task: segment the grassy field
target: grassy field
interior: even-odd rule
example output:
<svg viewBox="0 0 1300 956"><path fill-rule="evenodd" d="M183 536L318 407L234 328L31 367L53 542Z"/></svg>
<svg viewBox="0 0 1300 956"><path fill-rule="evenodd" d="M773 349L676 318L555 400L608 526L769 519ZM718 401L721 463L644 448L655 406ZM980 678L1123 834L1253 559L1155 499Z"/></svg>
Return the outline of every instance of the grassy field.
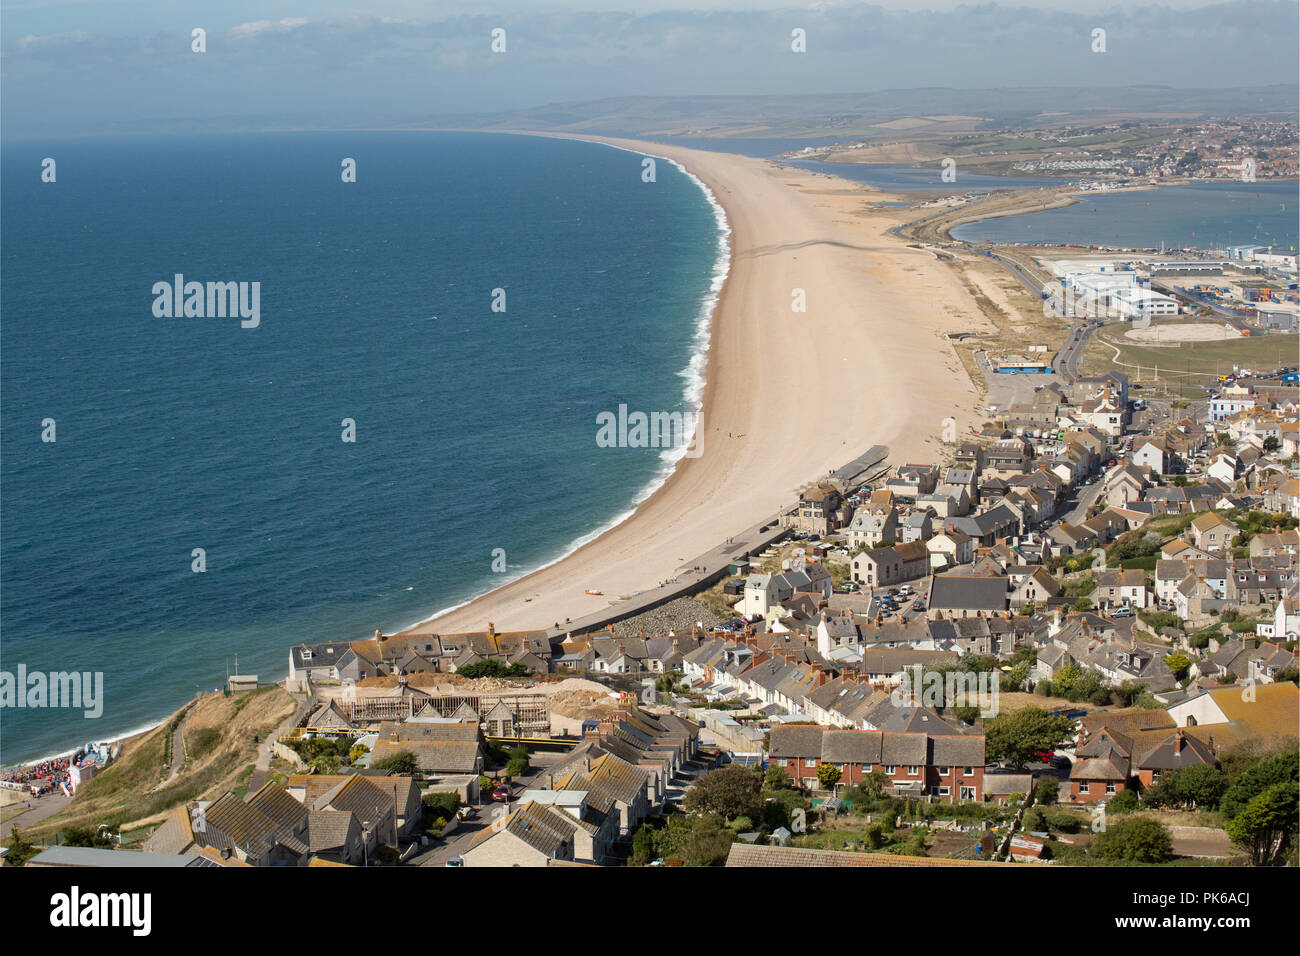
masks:
<svg viewBox="0 0 1300 956"><path fill-rule="evenodd" d="M1145 345L1128 340L1119 329L1108 330L1095 334L1085 349L1083 371L1088 374L1100 374L1114 369L1128 374L1132 380L1147 384L1158 378L1160 383L1181 384L1191 379L1231 373L1233 365L1255 369L1272 370L1283 364L1294 364L1300 344L1300 336L1293 334L1256 335L1215 342L1183 342L1176 348ZM1206 319L1194 319L1202 324Z"/></svg>
<svg viewBox="0 0 1300 956"><path fill-rule="evenodd" d="M52 837L56 831L68 826L97 826L101 824L127 829L159 821L168 810L199 797L214 798L246 782L256 757L255 734L262 740L295 711L295 699L280 688L269 688L230 698L218 694L208 695L195 704L184 729L187 742L200 742L208 748L199 754L191 753L179 775L166 786L158 786L165 777L164 742L168 733L167 723L129 743L119 760L83 786L68 806L32 829L28 838ZM215 737L207 731L220 730Z"/></svg>

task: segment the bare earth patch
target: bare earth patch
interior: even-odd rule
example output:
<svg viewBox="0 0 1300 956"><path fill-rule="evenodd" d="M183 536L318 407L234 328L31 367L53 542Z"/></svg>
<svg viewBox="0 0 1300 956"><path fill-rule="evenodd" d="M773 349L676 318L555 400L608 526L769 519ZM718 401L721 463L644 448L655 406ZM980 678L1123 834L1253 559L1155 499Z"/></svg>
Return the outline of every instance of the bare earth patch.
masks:
<svg viewBox="0 0 1300 956"><path fill-rule="evenodd" d="M1191 342L1234 340L1240 338L1240 333L1228 325L1221 323L1194 323L1190 324L1170 324L1130 330L1125 333L1125 338L1144 343Z"/></svg>

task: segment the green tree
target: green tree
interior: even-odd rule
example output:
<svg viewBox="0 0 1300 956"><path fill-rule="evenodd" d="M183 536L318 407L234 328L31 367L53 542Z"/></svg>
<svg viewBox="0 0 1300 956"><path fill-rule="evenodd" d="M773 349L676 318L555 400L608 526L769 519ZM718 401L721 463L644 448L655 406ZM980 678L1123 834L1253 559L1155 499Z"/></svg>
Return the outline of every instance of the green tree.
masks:
<svg viewBox="0 0 1300 956"><path fill-rule="evenodd" d="M1129 789L1125 789L1112 796L1107 802L1105 807L1107 814L1115 814L1130 813L1139 809L1139 800L1136 791Z"/></svg>
<svg viewBox="0 0 1300 956"><path fill-rule="evenodd" d="M790 777L786 774L783 768L775 765L770 765L764 773L763 788L769 790L777 790L790 788L792 785Z"/></svg>
<svg viewBox="0 0 1300 956"><path fill-rule="evenodd" d="M5 858L6 865L23 866L34 856L40 852L40 848L29 842L22 837L19 829L16 825L12 830L8 847L8 853Z"/></svg>
<svg viewBox="0 0 1300 956"><path fill-rule="evenodd" d="M457 669L456 673L468 678L517 678L527 676L529 672L527 666L520 662L509 664L504 664L497 660L489 658L476 661Z"/></svg>
<svg viewBox="0 0 1300 956"><path fill-rule="evenodd" d="M65 845L75 847L100 848L112 846L112 839L103 832L92 826L75 826L64 828L61 832L61 842Z"/></svg>
<svg viewBox="0 0 1300 956"><path fill-rule="evenodd" d="M1073 735L1073 722L1062 715L1053 715L1040 708L1029 707L1012 712L999 714L985 722L986 756L989 761L1003 760L1022 768L1036 752L1054 750L1068 743Z"/></svg>
<svg viewBox="0 0 1300 956"><path fill-rule="evenodd" d="M1274 866L1282 864L1297 831L1297 816L1300 811L1300 799L1294 782L1285 781L1274 784L1253 797L1235 817L1228 822L1226 830L1232 841L1248 852L1253 866Z"/></svg>
<svg viewBox="0 0 1300 956"><path fill-rule="evenodd" d="M1165 658L1165 662L1172 672L1176 680L1182 681L1186 676L1192 662L1184 655L1180 653L1176 653L1170 655Z"/></svg>
<svg viewBox="0 0 1300 956"><path fill-rule="evenodd" d="M450 819L460 806L460 801L457 793L449 791L440 791L436 792L426 792L422 798L422 804L434 818L441 817L445 819Z"/></svg>
<svg viewBox="0 0 1300 956"><path fill-rule="evenodd" d="M1288 783L1294 786L1300 779L1300 754L1292 748L1265 757L1246 768L1230 785L1224 795L1219 808L1226 818L1231 819L1243 810L1253 798L1278 783Z"/></svg>
<svg viewBox="0 0 1300 956"><path fill-rule="evenodd" d="M880 800L886 789L890 784L890 779L882 770L872 770L866 776L861 785L873 800Z"/></svg>
<svg viewBox="0 0 1300 956"><path fill-rule="evenodd" d="M1107 828L1096 836L1092 844L1091 853L1098 858L1134 863L1164 863L1172 856L1172 837L1169 829L1158 821L1145 816L1130 816L1116 822L1109 822Z"/></svg>
<svg viewBox="0 0 1300 956"><path fill-rule="evenodd" d="M716 817L708 816L695 822L682 847L682 860L686 866L720 866L724 865L735 837L733 832L722 827Z"/></svg>
<svg viewBox="0 0 1300 956"><path fill-rule="evenodd" d="M1084 673L1080 665L1074 661L1069 661L1054 672L1052 676L1052 683L1058 694L1068 696Z"/></svg>
<svg viewBox="0 0 1300 956"><path fill-rule="evenodd" d="M704 814L715 813L727 820L743 815L755 818L761 816L762 806L761 790L763 778L757 770L737 764L731 764L702 775L687 792L684 802L684 808L687 812Z"/></svg>
<svg viewBox="0 0 1300 956"><path fill-rule="evenodd" d="M394 774L401 775L408 775L417 773L419 769L418 761L414 753L408 750L402 750L378 761L375 761L372 765L374 769L387 770Z"/></svg>
<svg viewBox="0 0 1300 956"><path fill-rule="evenodd" d="M634 833L632 843L632 851L629 861L629 866L645 866L655 858L654 835L653 831L647 824L642 824Z"/></svg>
<svg viewBox="0 0 1300 956"><path fill-rule="evenodd" d="M1032 661L1018 661L1011 666L1010 670L1004 672L1001 684L1001 689L1007 692L1016 692L1021 690L1030 676Z"/></svg>
<svg viewBox="0 0 1300 956"><path fill-rule="evenodd" d="M820 763L816 769L817 776L819 783L823 789L831 790L841 777L841 771L839 767L832 764Z"/></svg>
<svg viewBox="0 0 1300 956"><path fill-rule="evenodd" d="M766 791L761 818L764 826L770 831L782 826L789 827L794 809L808 809L810 805L808 798L799 790L792 788L783 788L773 791Z"/></svg>
<svg viewBox="0 0 1300 956"><path fill-rule="evenodd" d="M1055 804L1059 796L1059 780L1056 776L1045 774L1038 778L1036 783L1035 800L1038 804L1045 805Z"/></svg>
<svg viewBox="0 0 1300 956"><path fill-rule="evenodd" d="M1151 806L1181 808L1218 807L1227 789L1227 775L1220 769L1210 764L1198 764L1174 770L1163 775L1159 782L1148 789L1144 796L1144 802Z"/></svg>

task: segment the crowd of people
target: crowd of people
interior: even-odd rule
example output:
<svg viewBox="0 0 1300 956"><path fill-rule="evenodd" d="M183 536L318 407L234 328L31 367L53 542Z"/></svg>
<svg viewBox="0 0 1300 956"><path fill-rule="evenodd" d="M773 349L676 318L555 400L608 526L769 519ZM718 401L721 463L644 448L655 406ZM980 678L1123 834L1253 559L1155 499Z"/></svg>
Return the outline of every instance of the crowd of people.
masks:
<svg viewBox="0 0 1300 956"><path fill-rule="evenodd" d="M6 784L16 784L27 790L34 796L41 796L59 789L61 785L69 782L70 770L74 757L68 756L47 760L37 764L5 771L0 777Z"/></svg>

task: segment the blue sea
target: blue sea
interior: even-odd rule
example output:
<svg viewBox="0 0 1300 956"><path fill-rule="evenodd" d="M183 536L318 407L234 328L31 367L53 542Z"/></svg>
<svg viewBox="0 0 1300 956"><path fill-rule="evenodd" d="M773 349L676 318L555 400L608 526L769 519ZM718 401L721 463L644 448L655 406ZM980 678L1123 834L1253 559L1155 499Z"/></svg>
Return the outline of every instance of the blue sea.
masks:
<svg viewBox="0 0 1300 956"><path fill-rule="evenodd" d="M1297 243L1297 224L1300 220L1300 183L1290 182L1205 182L1118 193L1085 195L1074 205L1022 215L967 223L952 230L953 237L965 241L1005 243L1041 243L1121 246L1135 248L1185 248L1218 249L1244 244L1271 245L1278 251L1294 251Z"/></svg>
<svg viewBox="0 0 1300 956"><path fill-rule="evenodd" d="M106 705L96 721L73 710L7 709L0 713L4 765L155 724L196 692L222 684L229 668L277 680L296 642L357 638L410 625L556 559L630 511L671 470L671 451L596 447L596 415L603 410L686 411L698 405L708 318L725 269L725 221L699 182L661 159L654 184L642 182L642 156L590 143L507 135L402 132L257 134L239 136L6 143L3 148L0 397L0 639L4 670L103 671ZM177 275L199 282L260 282L260 326L246 329L238 317L156 317L154 285ZM57 182L41 182L43 158L56 159ZM356 160L356 183L341 181L343 158ZM355 442L343 442L344 418L355 421ZM504 549L506 571L493 572L495 549ZM206 571L195 572L194 549L203 549Z"/></svg>

